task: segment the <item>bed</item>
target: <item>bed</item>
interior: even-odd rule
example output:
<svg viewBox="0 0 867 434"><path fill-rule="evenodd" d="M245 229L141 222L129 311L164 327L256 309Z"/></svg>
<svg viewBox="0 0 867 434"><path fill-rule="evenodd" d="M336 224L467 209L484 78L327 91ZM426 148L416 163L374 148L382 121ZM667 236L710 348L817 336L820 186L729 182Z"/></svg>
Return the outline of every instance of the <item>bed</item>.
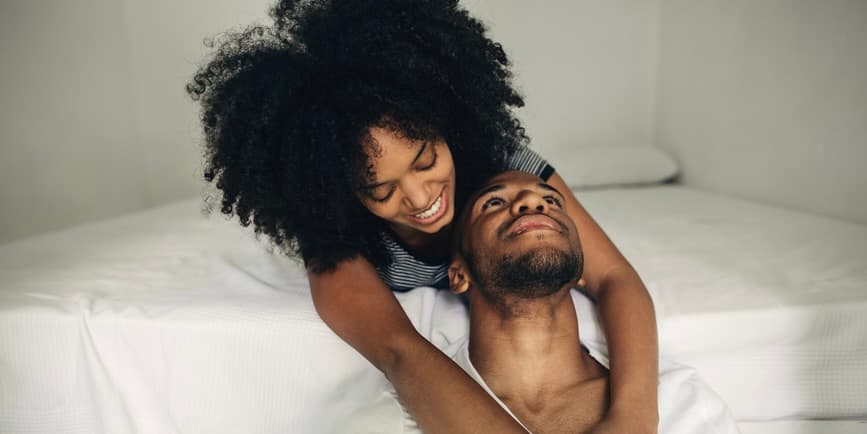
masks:
<svg viewBox="0 0 867 434"><path fill-rule="evenodd" d="M360 402L370 399L386 379L321 323L313 308L301 266L269 251L251 232L217 214L204 217L199 199L190 199L123 217L56 232L0 246L0 433L327 433ZM865 226L708 193L674 184L577 190L576 194L639 272L652 296L657 310L661 351L667 356L694 367L730 406L744 433L867 433L867 230ZM465 312L420 308L420 300L434 292L421 288L399 297L414 322L433 315L441 328L431 340L436 344L466 331ZM599 328L592 315L579 315L582 333Z"/></svg>

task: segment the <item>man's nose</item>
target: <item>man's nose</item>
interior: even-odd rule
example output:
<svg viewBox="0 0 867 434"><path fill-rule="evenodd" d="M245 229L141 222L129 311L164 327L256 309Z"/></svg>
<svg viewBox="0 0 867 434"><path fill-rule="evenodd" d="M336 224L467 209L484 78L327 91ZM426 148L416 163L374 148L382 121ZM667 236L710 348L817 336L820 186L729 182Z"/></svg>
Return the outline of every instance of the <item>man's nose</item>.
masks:
<svg viewBox="0 0 867 434"><path fill-rule="evenodd" d="M516 215L528 213L546 213L548 210L548 204L542 196L532 191L524 191L519 194L517 198L513 202L511 206L511 212Z"/></svg>

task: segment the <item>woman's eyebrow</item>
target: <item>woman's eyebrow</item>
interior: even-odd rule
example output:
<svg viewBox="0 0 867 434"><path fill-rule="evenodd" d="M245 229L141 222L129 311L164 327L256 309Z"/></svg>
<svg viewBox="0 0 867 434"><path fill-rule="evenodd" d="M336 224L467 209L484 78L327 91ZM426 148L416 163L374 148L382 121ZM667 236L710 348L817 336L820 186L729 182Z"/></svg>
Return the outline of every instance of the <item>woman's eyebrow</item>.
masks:
<svg viewBox="0 0 867 434"><path fill-rule="evenodd" d="M412 161L411 165L414 165L424 152L428 145L428 142L424 142L422 146ZM371 190L383 185L387 184L392 181L386 181L367 185L361 187L362 190Z"/></svg>
<svg viewBox="0 0 867 434"><path fill-rule="evenodd" d="M389 183L390 182L386 181L384 182L376 183L367 185L363 185L358 189L366 191L369 190L373 190L381 186L385 185Z"/></svg>
<svg viewBox="0 0 867 434"><path fill-rule="evenodd" d="M421 156L427 147L429 142L425 141L420 149L414 158L412 162L414 165Z"/></svg>

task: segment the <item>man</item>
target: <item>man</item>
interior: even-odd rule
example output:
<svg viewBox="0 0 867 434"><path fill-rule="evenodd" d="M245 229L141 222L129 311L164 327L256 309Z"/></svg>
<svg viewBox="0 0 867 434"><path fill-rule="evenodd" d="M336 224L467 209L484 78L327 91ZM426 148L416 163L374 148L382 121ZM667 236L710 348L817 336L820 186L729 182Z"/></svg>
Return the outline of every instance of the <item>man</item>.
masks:
<svg viewBox="0 0 867 434"><path fill-rule="evenodd" d="M454 258L448 273L453 292L466 296L470 318L469 337L453 346L454 359L519 422L529 431L537 434L590 432L597 427L608 409L608 363L603 346L586 341L586 348L581 345L572 290L581 276L583 256L576 228L564 210L562 194L535 176L520 172L506 172L493 178L470 199L457 226ZM726 405L688 368L662 361L660 365L659 401L660 419L659 432L664 434L699 433L737 433L737 428ZM359 432L402 432L371 428L371 423L383 428L387 422L368 415L354 418ZM378 404L380 409L395 405L394 394L386 394Z"/></svg>

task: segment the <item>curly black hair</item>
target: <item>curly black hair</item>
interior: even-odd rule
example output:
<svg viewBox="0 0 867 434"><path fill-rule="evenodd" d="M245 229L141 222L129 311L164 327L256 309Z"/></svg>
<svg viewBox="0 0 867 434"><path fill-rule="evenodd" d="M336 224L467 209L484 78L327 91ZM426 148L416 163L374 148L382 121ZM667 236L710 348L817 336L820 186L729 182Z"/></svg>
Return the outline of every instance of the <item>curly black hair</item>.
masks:
<svg viewBox="0 0 867 434"><path fill-rule="evenodd" d="M454 157L459 199L485 179L502 170L505 158L529 140L511 109L525 104L512 85L508 59L501 45L486 37L484 25L458 6L457 0L283 0L270 9L272 23L225 34L206 45L215 50L185 88L193 99L200 102L205 144L205 179L221 190L219 209L226 215L236 214L244 227L253 224L256 234L265 234L284 254L301 257L314 272L330 271L341 261L362 254L378 267L392 261L378 236L387 226L363 206L356 192L374 176L370 159L378 151L368 132L371 126L385 127L413 140L445 139Z"/></svg>

